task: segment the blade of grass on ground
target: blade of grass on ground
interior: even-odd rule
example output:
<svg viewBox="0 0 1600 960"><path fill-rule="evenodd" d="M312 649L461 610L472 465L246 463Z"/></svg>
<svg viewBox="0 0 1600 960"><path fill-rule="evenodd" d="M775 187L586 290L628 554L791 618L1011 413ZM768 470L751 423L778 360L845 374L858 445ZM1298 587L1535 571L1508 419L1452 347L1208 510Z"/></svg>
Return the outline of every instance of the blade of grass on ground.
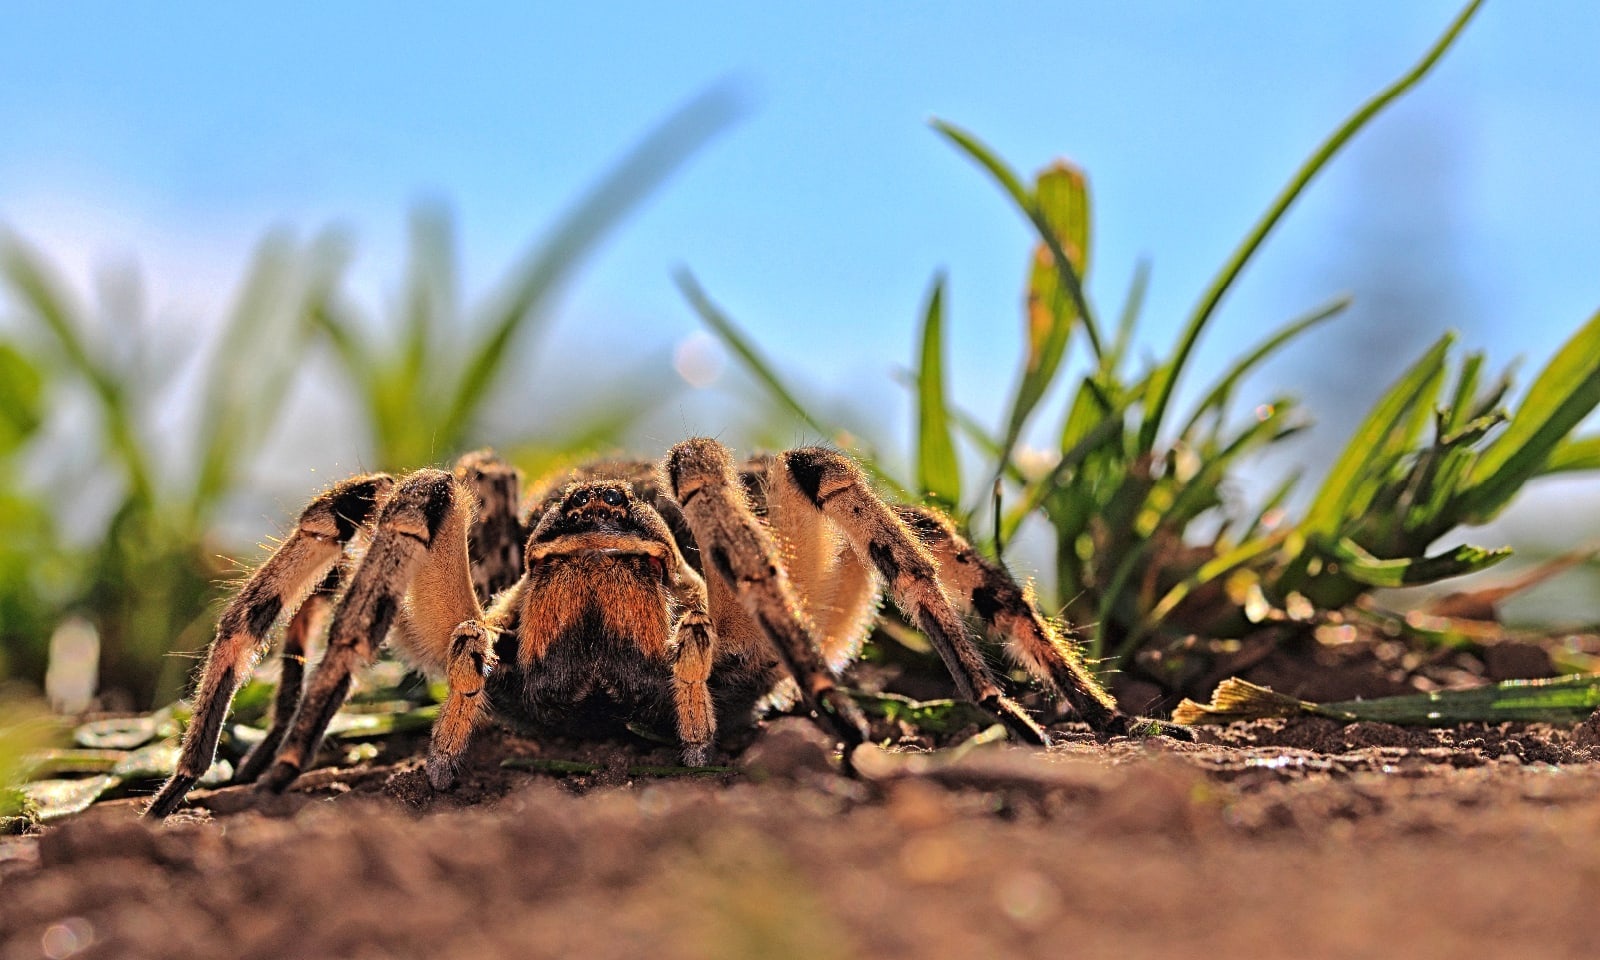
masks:
<svg viewBox="0 0 1600 960"><path fill-rule="evenodd" d="M1600 674L1583 674L1544 680L1517 680L1471 689L1319 704L1290 697L1237 678L1226 679L1217 688L1209 705L1186 700L1174 711L1174 722L1187 725L1224 724L1231 722L1300 715L1322 716L1347 722L1368 721L1401 725L1442 726L1467 722L1490 723L1512 721L1576 722L1586 719L1600 704Z"/></svg>

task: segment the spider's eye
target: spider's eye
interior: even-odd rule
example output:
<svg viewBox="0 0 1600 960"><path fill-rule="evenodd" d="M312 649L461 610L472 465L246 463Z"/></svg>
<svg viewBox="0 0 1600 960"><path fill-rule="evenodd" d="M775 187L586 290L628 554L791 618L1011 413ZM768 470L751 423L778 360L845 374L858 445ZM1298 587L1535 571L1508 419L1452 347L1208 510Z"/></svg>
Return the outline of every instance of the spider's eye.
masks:
<svg viewBox="0 0 1600 960"><path fill-rule="evenodd" d="M587 490L580 490L571 495L569 499L569 506L576 508L584 505L590 500L591 496Z"/></svg>
<svg viewBox="0 0 1600 960"><path fill-rule="evenodd" d="M601 497L606 504L613 506L620 506L625 502L625 497L622 491L614 488L608 488L602 492Z"/></svg>

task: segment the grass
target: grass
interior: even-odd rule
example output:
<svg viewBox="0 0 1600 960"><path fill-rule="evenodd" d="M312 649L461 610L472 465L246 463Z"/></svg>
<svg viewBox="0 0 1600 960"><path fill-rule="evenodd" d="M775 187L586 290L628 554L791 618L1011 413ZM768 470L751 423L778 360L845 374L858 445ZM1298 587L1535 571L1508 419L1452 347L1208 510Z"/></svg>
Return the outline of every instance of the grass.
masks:
<svg viewBox="0 0 1600 960"><path fill-rule="evenodd" d="M1303 162L1204 289L1171 349L1141 370L1130 362L1148 272L1141 266L1114 327L1106 328L1084 289L1092 251L1091 196L1085 172L1060 160L1029 181L960 126L936 120L934 129L989 176L1037 234L1028 281L1025 344L1008 410L996 430L980 426L953 401L943 382L944 278L936 275L924 306L910 387L916 410L912 481L900 483L873 464L889 491L905 491L954 515L993 558L1002 559L1023 523L1044 523L1053 539L1054 594L1068 619L1087 632L1088 655L1104 670L1129 670L1176 691L1205 673L1205 647L1192 639L1238 637L1272 621L1312 621L1376 588L1425 584L1485 569L1510 551L1464 546L1428 553L1445 534L1495 517L1535 476L1600 467L1600 437L1573 434L1600 400L1600 313L1581 326L1509 408L1510 375L1484 383L1485 356L1474 352L1452 363L1453 334L1444 334L1380 398L1334 462L1298 520L1273 523L1299 482L1291 476L1253 510L1241 510L1223 494L1250 458L1298 433L1307 423L1293 395L1272 397L1241 421L1231 411L1241 381L1274 353L1343 312L1349 299L1336 297L1286 322L1238 356L1187 410L1174 408L1175 387L1188 372L1194 348L1245 268L1318 175L1366 125L1425 78L1459 37L1481 5L1468 3L1416 64L1357 108ZM824 437L842 434L803 404L749 339L686 274L681 282L691 304L772 396L773 404ZM1047 396L1064 381L1067 402L1056 414L1054 466L1027 472L1015 460L1021 438L1038 434ZM1067 361L1073 341L1081 339L1086 367L1073 371ZM962 450L978 452L980 465L963 461Z"/></svg>
<svg viewBox="0 0 1600 960"><path fill-rule="evenodd" d="M1024 343L1005 412L993 427L976 422L949 388L944 356L951 323L943 274L929 280L906 382L916 412L909 472L900 477L814 408L687 270L677 277L687 301L764 389L778 414L857 452L886 495L936 505L963 523L988 555L1003 562L1025 524L1049 532L1051 593L1103 671L1128 670L1176 692L1207 673L1208 640L1235 639L1271 623L1311 623L1377 589L1429 583L1485 568L1506 557L1505 549L1434 544L1496 515L1536 476L1600 468L1600 436L1575 432L1600 400L1600 314L1586 321L1522 391L1444 334L1383 392L1294 519L1280 519L1303 479L1291 476L1249 508L1224 493L1252 458L1300 432L1307 419L1293 395L1268 397L1243 418L1235 413L1244 379L1284 348L1340 316L1349 300L1336 296L1286 320L1243 351L1185 407L1176 401L1194 352L1239 278L1315 179L1371 121L1428 77L1478 11L1468 4L1412 67L1362 104L1313 149L1199 294L1175 341L1151 363L1135 356L1149 271L1141 264L1116 315L1099 311L1086 290L1094 252L1093 194L1085 171L1061 160L1026 178L965 129L939 120L935 132L981 171L1033 229ZM250 471L311 353L330 357L359 418L371 467L400 470L441 462L489 440L532 469L606 447L660 397L633 376L625 393L599 398L561 435L536 437L495 429L490 409L511 364L524 365L561 289L610 231L737 114L726 91L714 90L686 105L640 142L477 304L459 292L452 225L444 212L424 207L413 217L409 260L389 314L363 310L346 292L347 241L331 233L304 242L276 233L261 242L216 345L201 364L194 430L178 456L157 442L167 383L183 358L152 355L141 336L136 286L92 304L21 238L0 231L0 285L15 322L0 330L0 549L0 674L42 684L51 632L74 615L91 623L101 642L101 687L132 708L169 702L183 689L193 653L210 638L219 581L235 572L215 558L237 547L215 539L219 518L250 484ZM1020 463L1020 445L1049 437L1049 464ZM95 490L112 497L102 516L78 507ZM87 425L62 415L65 395L89 411ZM76 445L71 459L50 454L63 435Z"/></svg>

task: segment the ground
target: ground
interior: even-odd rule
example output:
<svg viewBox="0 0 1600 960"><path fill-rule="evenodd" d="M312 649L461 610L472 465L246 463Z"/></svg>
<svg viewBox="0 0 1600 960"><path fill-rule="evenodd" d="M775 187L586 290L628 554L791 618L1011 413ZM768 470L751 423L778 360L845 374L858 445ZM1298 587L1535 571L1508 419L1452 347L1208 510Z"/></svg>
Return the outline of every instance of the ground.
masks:
<svg viewBox="0 0 1600 960"><path fill-rule="evenodd" d="M245 787L195 792L192 807L157 827L137 819L138 800L116 801L0 847L0 959L83 957L873 957L879 956L1592 957L1600 947L1600 739L1586 729L1517 724L1424 731L1314 719L1273 720L1202 733L1202 743L1098 738L1070 725L1049 752L986 743L930 754L866 750L856 778L841 776L805 721L775 720L730 771L697 778L649 776L643 768L673 763L669 748L541 742L493 732L474 745L464 783L451 795L434 795L420 772L416 736L391 738L372 759L313 771L282 797L262 798ZM564 760L591 772L559 773Z"/></svg>

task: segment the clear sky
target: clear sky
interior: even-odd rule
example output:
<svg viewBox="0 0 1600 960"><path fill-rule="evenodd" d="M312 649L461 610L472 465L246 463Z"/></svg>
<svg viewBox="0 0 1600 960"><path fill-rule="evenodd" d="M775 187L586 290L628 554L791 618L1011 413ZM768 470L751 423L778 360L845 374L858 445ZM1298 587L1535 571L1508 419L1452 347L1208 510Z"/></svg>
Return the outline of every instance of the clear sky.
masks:
<svg viewBox="0 0 1600 960"><path fill-rule="evenodd" d="M1089 169L1096 205L1091 295L1113 314L1139 256L1155 264L1142 338L1150 351L1164 350L1202 286L1302 158L1361 100L1409 67L1455 13L1455 2L1221 3L613 3L598 4L265 4L9 3L0 35L0 219L83 278L97 265L136 258L150 282L152 305L173 337L201 333L223 310L250 249L268 225L351 227L361 246L357 274L372 304L394 294L407 211L418 199L441 199L456 212L469 290L480 292L645 130L698 91L730 79L751 103L744 121L708 146L619 232L570 290L551 336L625 368L688 337L698 324L669 279L684 264L816 397L853 391L903 431L909 412L887 372L909 360L919 302L935 269L949 270L954 392L971 409L997 417L1020 349L1020 288L1030 234L988 181L927 128L935 115L968 127L1025 172L1066 154ZM1420 91L1382 117L1314 187L1227 302L1199 357L1212 370L1243 341L1338 292L1378 289L1369 312L1353 314L1344 339L1383 335L1401 345L1376 362L1345 363L1330 331L1261 376L1253 389L1331 390L1357 413L1420 344L1450 325L1502 362L1524 354L1534 366L1600 304L1600 57L1600 6L1583 0L1490 4ZM722 432L727 404L687 402L676 416L687 431ZM562 377L548 360L530 375Z"/></svg>

